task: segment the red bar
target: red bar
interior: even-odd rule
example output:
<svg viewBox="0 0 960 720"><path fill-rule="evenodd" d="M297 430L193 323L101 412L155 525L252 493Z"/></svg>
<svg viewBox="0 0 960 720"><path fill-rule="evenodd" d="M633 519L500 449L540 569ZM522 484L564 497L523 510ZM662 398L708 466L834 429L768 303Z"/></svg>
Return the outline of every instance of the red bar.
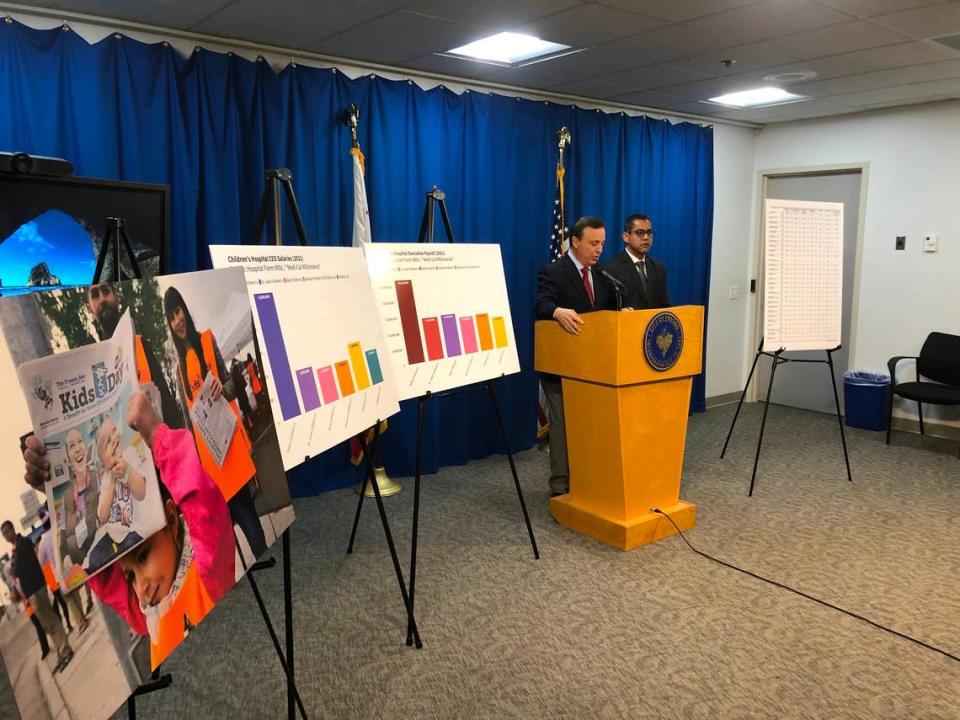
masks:
<svg viewBox="0 0 960 720"><path fill-rule="evenodd" d="M396 280L395 287L407 356L409 364L415 364L424 362L424 354L412 284L411 280Z"/></svg>
<svg viewBox="0 0 960 720"><path fill-rule="evenodd" d="M443 359L444 358L438 321L436 317L423 318L423 330L426 343L428 359L433 360Z"/></svg>

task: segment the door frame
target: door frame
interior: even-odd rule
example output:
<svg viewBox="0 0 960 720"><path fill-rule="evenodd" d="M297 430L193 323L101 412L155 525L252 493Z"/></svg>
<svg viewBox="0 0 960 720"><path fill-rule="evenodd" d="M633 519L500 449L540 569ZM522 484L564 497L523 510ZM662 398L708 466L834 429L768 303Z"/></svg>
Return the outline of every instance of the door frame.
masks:
<svg viewBox="0 0 960 720"><path fill-rule="evenodd" d="M849 361L854 362L858 322L864 233L865 227L869 169L869 161L862 162L763 169L757 170L755 206L757 210L754 227L754 241L753 272L751 276L757 280L757 291L754 295L750 333L745 366L751 366L763 331L763 319L761 315L761 299L765 283L763 258L765 253L764 232L765 213L764 206L769 179L779 177L810 177L860 172L861 180L855 254L849 335L846 344ZM746 399L750 402L757 402L760 397L758 383L753 382Z"/></svg>

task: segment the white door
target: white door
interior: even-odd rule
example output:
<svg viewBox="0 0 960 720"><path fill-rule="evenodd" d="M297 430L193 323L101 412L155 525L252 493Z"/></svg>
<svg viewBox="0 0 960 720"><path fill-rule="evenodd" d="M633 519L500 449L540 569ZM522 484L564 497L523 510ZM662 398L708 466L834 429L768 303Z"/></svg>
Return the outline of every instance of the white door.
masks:
<svg viewBox="0 0 960 720"><path fill-rule="evenodd" d="M842 375L848 368L848 361L856 255L860 213L861 172L859 170L814 174L768 176L766 187L766 199L840 202L844 204L843 255L842 348L833 354L835 377L842 413L843 407ZM778 366L770 399L771 403L834 414L836 408L827 365L816 363L788 363ZM762 356L758 362L755 378L758 400L766 399L772 360ZM784 357L808 359L826 359L825 351L787 352ZM763 317L762 301L758 306L759 318Z"/></svg>

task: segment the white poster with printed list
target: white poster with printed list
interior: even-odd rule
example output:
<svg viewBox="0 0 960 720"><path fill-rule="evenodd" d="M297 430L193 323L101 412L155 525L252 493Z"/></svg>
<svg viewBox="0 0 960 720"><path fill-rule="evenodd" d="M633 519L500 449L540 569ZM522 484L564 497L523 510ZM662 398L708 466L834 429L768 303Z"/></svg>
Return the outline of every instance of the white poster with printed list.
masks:
<svg viewBox="0 0 960 720"><path fill-rule="evenodd" d="M214 267L243 267L272 405L285 469L291 468L400 411L385 344L361 248L273 246L215 245L209 247Z"/></svg>
<svg viewBox="0 0 960 720"><path fill-rule="evenodd" d="M841 344L844 203L772 199L766 199L765 211L764 322L763 350L773 352L780 350L832 350Z"/></svg>
<svg viewBox="0 0 960 720"><path fill-rule="evenodd" d="M431 244L371 243L365 249L370 277L388 348L389 358L401 400L460 387L520 371L500 248L497 244Z"/></svg>

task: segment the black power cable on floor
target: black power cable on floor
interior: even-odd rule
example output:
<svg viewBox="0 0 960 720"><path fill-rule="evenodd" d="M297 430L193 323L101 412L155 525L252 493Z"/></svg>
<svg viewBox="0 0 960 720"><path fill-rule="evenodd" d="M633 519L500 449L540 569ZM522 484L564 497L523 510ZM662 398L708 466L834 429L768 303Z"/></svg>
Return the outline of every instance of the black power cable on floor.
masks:
<svg viewBox="0 0 960 720"><path fill-rule="evenodd" d="M721 559L712 556L694 547L685 536L670 515L658 508L651 508L652 512L659 514L668 519L686 545L697 554L709 560L736 571L774 586L785 590L868 624L876 628L911 642L933 652L940 654L953 661L960 662L960 657L930 644L885 626L856 613L838 606L777 581L770 579Z"/></svg>

